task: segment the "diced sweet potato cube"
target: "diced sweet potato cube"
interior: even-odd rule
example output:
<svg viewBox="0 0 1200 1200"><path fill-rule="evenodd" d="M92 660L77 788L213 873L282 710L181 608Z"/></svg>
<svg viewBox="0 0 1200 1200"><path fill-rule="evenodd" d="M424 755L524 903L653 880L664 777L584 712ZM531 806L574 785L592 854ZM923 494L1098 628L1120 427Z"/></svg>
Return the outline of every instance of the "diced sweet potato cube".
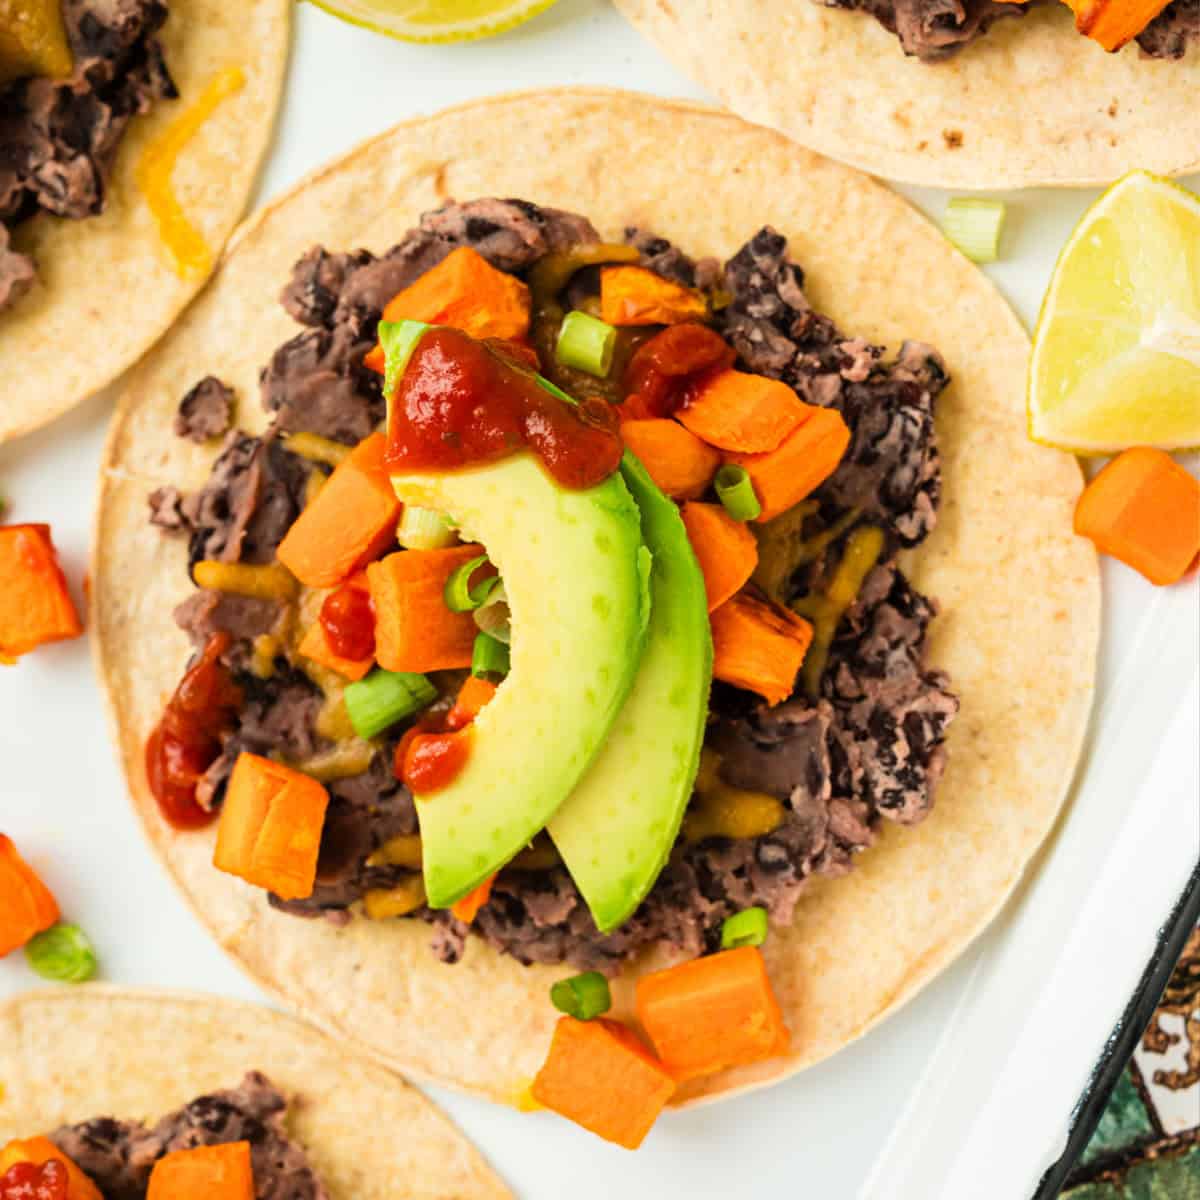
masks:
<svg viewBox="0 0 1200 1200"><path fill-rule="evenodd" d="M494 267L475 250L465 246L457 249L392 299L385 307L383 319L390 322L409 320L456 328L477 339L521 340L525 338L530 328L531 304L529 289L521 280ZM380 345L368 354L365 365L383 374L386 359Z"/></svg>
<svg viewBox="0 0 1200 1200"><path fill-rule="evenodd" d="M601 1018L586 1022L563 1016L556 1025L550 1051L530 1090L535 1101L607 1140L631 1150L638 1148L675 1090L675 1081L631 1030L617 1022Z"/></svg>
<svg viewBox="0 0 1200 1200"><path fill-rule="evenodd" d="M642 464L660 490L673 499L691 499L702 495L708 488L720 464L720 454L673 419L665 418L624 420L621 425L621 434L626 447Z"/></svg>
<svg viewBox="0 0 1200 1200"><path fill-rule="evenodd" d="M636 986L637 1016L661 1059L679 1082L786 1053L790 1039L759 948L748 946L696 959L641 977Z"/></svg>
<svg viewBox="0 0 1200 1200"><path fill-rule="evenodd" d="M704 577L710 614L722 605L748 582L758 563L758 541L746 524L731 517L722 505L689 502L682 505L681 516Z"/></svg>
<svg viewBox="0 0 1200 1200"><path fill-rule="evenodd" d="M651 325L661 324L670 325L706 318L708 307L705 297L699 292L668 280L641 266L612 266L601 269L601 316L604 321L615 326Z"/></svg>
<svg viewBox="0 0 1200 1200"><path fill-rule="evenodd" d="M368 567L367 576L376 616L376 659L380 667L390 671L419 673L470 666L475 638L479 631L471 613L454 613L445 604L444 591L450 575L459 567L485 552L476 544L436 550L407 550L394 553Z"/></svg>
<svg viewBox="0 0 1200 1200"><path fill-rule="evenodd" d="M11 839L0 833L0 958L25 945L35 936L59 922L60 914L56 900L39 877L20 855Z"/></svg>
<svg viewBox="0 0 1200 1200"><path fill-rule="evenodd" d="M815 407L810 414L775 450L759 454L730 453L726 461L741 465L747 470L762 508L758 521L763 522L791 508L809 495L835 471L850 443L850 432L840 414L834 410Z"/></svg>
<svg viewBox="0 0 1200 1200"><path fill-rule="evenodd" d="M277 558L306 586L317 588L334 587L367 563L379 556L393 543L400 507L383 461L387 440L379 433L369 436L342 462L288 531L277 551Z"/></svg>
<svg viewBox="0 0 1200 1200"><path fill-rule="evenodd" d="M720 370L707 375L693 387L689 401L677 414L682 424L707 443L727 451L757 453L772 451L817 409L802 402L791 387L779 380L733 370Z"/></svg>
<svg viewBox="0 0 1200 1200"><path fill-rule="evenodd" d="M236 762L221 812L213 863L219 869L268 890L283 899L301 899L310 897L314 888L322 831L328 803L328 792L319 782L300 772L258 756L243 752Z"/></svg>
<svg viewBox="0 0 1200 1200"><path fill-rule="evenodd" d="M0 660L13 660L44 644L76 637L82 633L82 626L58 561L48 524L0 526Z"/></svg>
<svg viewBox="0 0 1200 1200"><path fill-rule="evenodd" d="M214 1145L200 1146L167 1154L155 1163L150 1179L147 1200L254 1200L255 1193L250 1144L248 1140Z"/></svg>
<svg viewBox="0 0 1200 1200"><path fill-rule="evenodd" d="M1127 449L1103 468L1086 487L1077 504L1074 521L1075 533L1091 538L1099 551L1117 557L1159 587L1175 583L1191 569L1200 554L1200 482L1166 453L1146 446Z"/></svg>
<svg viewBox="0 0 1200 1200"><path fill-rule="evenodd" d="M763 696L770 705L778 704L793 694L796 678L813 638L813 629L809 622L788 610L743 591L732 597L711 614L714 655L714 677Z"/></svg>

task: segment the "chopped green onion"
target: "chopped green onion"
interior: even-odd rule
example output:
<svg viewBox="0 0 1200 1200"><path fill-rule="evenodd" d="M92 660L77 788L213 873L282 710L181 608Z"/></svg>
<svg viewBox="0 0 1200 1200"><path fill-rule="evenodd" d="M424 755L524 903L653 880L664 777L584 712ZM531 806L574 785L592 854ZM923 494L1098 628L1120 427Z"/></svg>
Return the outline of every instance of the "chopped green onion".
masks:
<svg viewBox="0 0 1200 1200"><path fill-rule="evenodd" d="M726 950L748 946L760 946L765 942L768 932L768 919L766 910L760 907L752 907L726 919L722 926L721 939L721 949Z"/></svg>
<svg viewBox="0 0 1200 1200"><path fill-rule="evenodd" d="M579 1020L590 1020L609 1011L612 1003L610 988L606 977L597 971L590 971L558 981L551 986L550 997L556 1009Z"/></svg>
<svg viewBox="0 0 1200 1200"><path fill-rule="evenodd" d="M422 322L405 320L398 322L381 322L378 327L378 335L385 354L385 371L384 394L390 400L418 342L430 326Z"/></svg>
<svg viewBox="0 0 1200 1200"><path fill-rule="evenodd" d="M427 707L437 697L437 690L423 674L394 672L376 669L364 679L346 686L343 693L347 712L356 733L364 739L373 738L396 722Z"/></svg>
<svg viewBox="0 0 1200 1200"><path fill-rule="evenodd" d="M1005 202L997 200L959 197L949 201L942 226L946 235L968 258L978 263L989 263L997 260L1001 235L1006 212Z"/></svg>
<svg viewBox="0 0 1200 1200"><path fill-rule="evenodd" d="M511 616L503 581L492 592L483 605L474 612L474 620L480 630L507 645L511 645Z"/></svg>
<svg viewBox="0 0 1200 1200"><path fill-rule="evenodd" d="M438 511L413 505L405 505L397 530L397 540L403 548L417 550L426 550L447 548L454 545L457 539L456 533L448 524L443 514Z"/></svg>
<svg viewBox="0 0 1200 1200"><path fill-rule="evenodd" d="M721 467L716 474L715 487L719 499L730 516L739 521L748 521L756 518L762 513L762 507L748 473L741 465L728 464Z"/></svg>
<svg viewBox="0 0 1200 1200"><path fill-rule="evenodd" d="M491 574L472 586L471 578L490 561L485 553L476 557L457 568L448 578L444 588L444 599L448 608L455 613L473 612L481 607L500 583L500 577L496 574Z"/></svg>
<svg viewBox="0 0 1200 1200"><path fill-rule="evenodd" d="M79 927L73 924L59 923L32 938L25 947L26 957L32 969L42 978L65 983L82 983L92 978L97 968L97 960L89 940Z"/></svg>
<svg viewBox="0 0 1200 1200"><path fill-rule="evenodd" d="M544 390L566 403L573 406L577 404L576 400L543 376L537 375L536 381Z"/></svg>
<svg viewBox="0 0 1200 1200"><path fill-rule="evenodd" d="M489 634L481 632L476 637L474 643L471 670L472 675L479 677L495 675L503 677L508 674L510 667L509 646Z"/></svg>
<svg viewBox="0 0 1200 1200"><path fill-rule="evenodd" d="M611 369L617 333L614 327L584 312L576 310L568 313L562 324L556 346L556 358L562 364L602 378L607 377Z"/></svg>

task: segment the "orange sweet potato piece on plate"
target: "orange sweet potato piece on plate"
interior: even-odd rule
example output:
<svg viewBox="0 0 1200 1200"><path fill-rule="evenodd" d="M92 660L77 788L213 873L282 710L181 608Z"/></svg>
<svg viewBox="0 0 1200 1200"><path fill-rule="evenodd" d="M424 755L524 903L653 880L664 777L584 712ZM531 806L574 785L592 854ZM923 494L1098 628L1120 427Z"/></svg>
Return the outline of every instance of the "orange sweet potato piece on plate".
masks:
<svg viewBox="0 0 1200 1200"><path fill-rule="evenodd" d="M631 1150L638 1148L675 1090L675 1080L644 1046L633 1031L613 1020L580 1021L566 1015L557 1022L549 1054L530 1089L534 1100L603 1138Z"/></svg>
<svg viewBox="0 0 1200 1200"><path fill-rule="evenodd" d="M20 855L11 839L0 833L0 958L25 945L36 935L57 923L60 917L57 901L38 876Z"/></svg>
<svg viewBox="0 0 1200 1200"><path fill-rule="evenodd" d="M1200 554L1200 482L1163 451L1146 447L1134 447L1123 452L1104 467L1086 487L1077 504L1074 521L1075 533L1091 538L1098 550L1121 560L1160 587L1177 582L1192 568Z"/></svg>
<svg viewBox="0 0 1200 1200"><path fill-rule="evenodd" d="M0 526L0 660L13 660L43 644L78 637L82 632L82 626L58 561L48 524Z"/></svg>

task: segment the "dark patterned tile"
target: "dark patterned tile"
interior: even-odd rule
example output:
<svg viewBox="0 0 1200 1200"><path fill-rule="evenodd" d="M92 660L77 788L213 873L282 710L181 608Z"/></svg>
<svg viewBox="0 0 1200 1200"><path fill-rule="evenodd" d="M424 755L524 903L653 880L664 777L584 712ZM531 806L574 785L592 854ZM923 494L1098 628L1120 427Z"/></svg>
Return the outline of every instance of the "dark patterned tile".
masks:
<svg viewBox="0 0 1200 1200"><path fill-rule="evenodd" d="M1187 944L1160 1003L1112 1097L1092 1140L1061 1194L1064 1200L1200 1200L1200 930L1198 926Z"/></svg>

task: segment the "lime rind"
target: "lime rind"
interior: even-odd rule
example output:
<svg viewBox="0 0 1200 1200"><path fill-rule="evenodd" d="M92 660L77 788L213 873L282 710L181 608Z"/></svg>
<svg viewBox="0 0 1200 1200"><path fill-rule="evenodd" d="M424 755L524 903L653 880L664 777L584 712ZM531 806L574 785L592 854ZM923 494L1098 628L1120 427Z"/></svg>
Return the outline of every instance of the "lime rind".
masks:
<svg viewBox="0 0 1200 1200"><path fill-rule="evenodd" d="M558 0L501 0L494 6L496 11L467 21L449 20L426 29L421 25L399 20L388 14L386 0L381 3L371 0L309 0L317 7L337 18L357 27L407 42L418 44L443 44L480 40L507 32L532 19L552 6Z"/></svg>
<svg viewBox="0 0 1200 1200"><path fill-rule="evenodd" d="M1166 309L1176 308L1187 323L1200 318L1200 240L1188 231L1189 224L1200 226L1200 198L1178 184L1145 171L1134 171L1122 178L1088 209L1061 251L1036 326L1027 395L1028 434L1033 441L1082 456L1108 454L1140 443L1171 450L1191 449L1200 443L1200 366L1155 347L1151 335ZM1066 358L1061 347L1071 345L1071 328L1096 327L1095 351L1075 349L1066 378L1050 364ZM1117 386L1125 387L1124 427L1111 391ZM1148 393L1140 408L1136 405L1140 392ZM1101 398L1089 402L1089 392Z"/></svg>

